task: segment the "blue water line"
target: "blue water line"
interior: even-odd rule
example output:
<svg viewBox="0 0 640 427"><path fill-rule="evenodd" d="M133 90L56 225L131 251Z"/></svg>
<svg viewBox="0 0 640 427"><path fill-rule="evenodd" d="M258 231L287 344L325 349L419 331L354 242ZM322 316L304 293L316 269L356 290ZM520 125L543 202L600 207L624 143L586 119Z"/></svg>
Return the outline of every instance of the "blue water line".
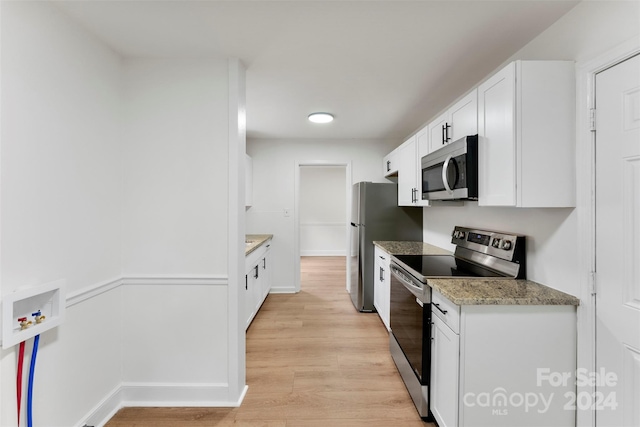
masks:
<svg viewBox="0 0 640 427"><path fill-rule="evenodd" d="M32 353L30 364L30 368L28 381L27 404L27 427L33 427L32 410L32 402L33 384L35 369L36 360L40 335L39 334L35 336Z"/></svg>

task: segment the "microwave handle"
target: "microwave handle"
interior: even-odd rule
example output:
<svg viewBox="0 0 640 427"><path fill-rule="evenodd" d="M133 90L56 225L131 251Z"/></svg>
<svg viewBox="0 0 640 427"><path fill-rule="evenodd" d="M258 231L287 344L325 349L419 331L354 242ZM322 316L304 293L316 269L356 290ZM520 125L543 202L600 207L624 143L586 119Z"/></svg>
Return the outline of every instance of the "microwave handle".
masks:
<svg viewBox="0 0 640 427"><path fill-rule="evenodd" d="M448 173L448 168L452 157L453 156L449 155L444 162L442 172L442 178L444 186L448 193L453 193L453 189L450 188L447 177Z"/></svg>

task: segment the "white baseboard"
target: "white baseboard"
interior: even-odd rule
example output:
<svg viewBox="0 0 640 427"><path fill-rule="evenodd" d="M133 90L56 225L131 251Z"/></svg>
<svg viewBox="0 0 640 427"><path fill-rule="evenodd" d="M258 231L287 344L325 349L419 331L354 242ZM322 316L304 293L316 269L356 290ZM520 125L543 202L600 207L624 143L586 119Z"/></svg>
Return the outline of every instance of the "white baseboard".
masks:
<svg viewBox="0 0 640 427"><path fill-rule="evenodd" d="M226 407L235 406L235 401L229 401L229 386L225 383L184 384L158 383L123 383L122 386L123 407L138 406L155 407L153 406L170 407Z"/></svg>
<svg viewBox="0 0 640 427"><path fill-rule="evenodd" d="M87 425L98 427L104 426L118 411L122 407L121 404L122 399L121 394L121 388L119 385L110 393L83 418L75 427L79 427Z"/></svg>
<svg viewBox="0 0 640 427"><path fill-rule="evenodd" d="M99 427L104 426L121 408L128 407L238 407L242 402L247 391L248 387L244 387L239 398L232 400L229 395L229 388L227 383L190 383L186 384L180 383L176 384L170 383L123 383L93 409L77 426L89 425Z"/></svg>
<svg viewBox="0 0 640 427"><path fill-rule="evenodd" d="M345 256L345 251L343 250L301 250L300 253L301 256Z"/></svg>
<svg viewBox="0 0 640 427"><path fill-rule="evenodd" d="M280 286L272 286L269 292L271 294L287 294L296 293L296 291L294 287Z"/></svg>

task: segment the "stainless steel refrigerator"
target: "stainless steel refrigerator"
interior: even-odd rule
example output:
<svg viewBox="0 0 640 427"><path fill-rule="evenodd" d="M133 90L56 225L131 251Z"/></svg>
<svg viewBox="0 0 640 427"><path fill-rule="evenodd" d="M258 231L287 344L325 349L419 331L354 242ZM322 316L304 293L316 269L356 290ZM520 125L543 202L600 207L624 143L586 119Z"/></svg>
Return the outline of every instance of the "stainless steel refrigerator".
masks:
<svg viewBox="0 0 640 427"><path fill-rule="evenodd" d="M385 183L359 182L353 185L351 220L351 241L350 256L351 272L349 284L349 292L354 305L357 310L363 312L370 312L375 311L373 303L374 283L374 252L373 241L422 241L422 207L397 207L397 184Z"/></svg>

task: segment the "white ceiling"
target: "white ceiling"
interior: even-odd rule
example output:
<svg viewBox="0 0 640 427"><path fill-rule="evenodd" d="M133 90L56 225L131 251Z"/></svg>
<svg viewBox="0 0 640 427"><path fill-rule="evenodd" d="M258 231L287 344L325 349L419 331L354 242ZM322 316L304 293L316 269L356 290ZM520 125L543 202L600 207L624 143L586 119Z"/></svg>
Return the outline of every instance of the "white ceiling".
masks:
<svg viewBox="0 0 640 427"><path fill-rule="evenodd" d="M476 0L404 1L315 1L293 0L288 1L140 0L58 1L60 8L125 57L239 57L247 67L247 122L249 138L404 138L469 89L528 42L576 5L577 1ZM335 115L335 121L328 125L311 124L305 118L313 111L327 111Z"/></svg>

